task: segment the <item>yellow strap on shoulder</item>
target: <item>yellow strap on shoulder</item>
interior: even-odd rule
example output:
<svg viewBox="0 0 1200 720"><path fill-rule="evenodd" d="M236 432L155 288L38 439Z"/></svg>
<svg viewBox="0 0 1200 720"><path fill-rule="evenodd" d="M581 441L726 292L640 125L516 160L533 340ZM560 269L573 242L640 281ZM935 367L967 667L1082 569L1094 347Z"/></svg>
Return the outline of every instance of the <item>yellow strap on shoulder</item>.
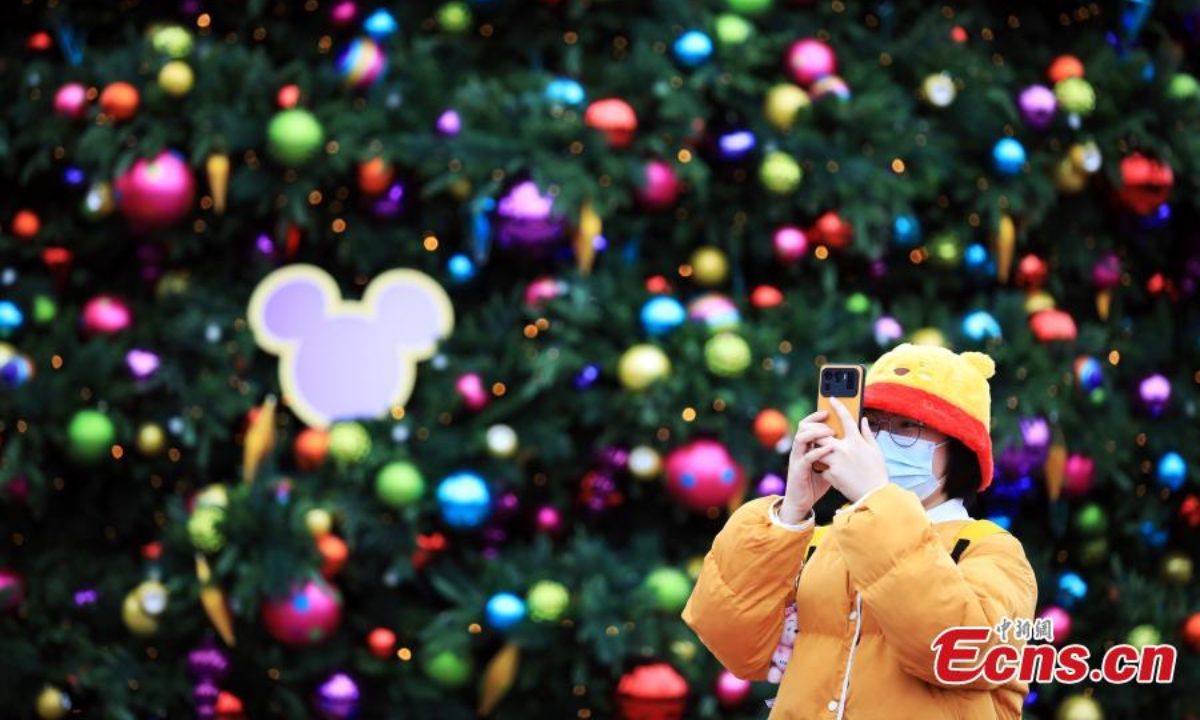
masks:
<svg viewBox="0 0 1200 720"><path fill-rule="evenodd" d="M1008 533L1005 529L993 522L985 519L976 519L964 525L959 531L955 539L955 543L951 552L951 556L955 563L959 562L962 555L972 543L994 535Z"/></svg>

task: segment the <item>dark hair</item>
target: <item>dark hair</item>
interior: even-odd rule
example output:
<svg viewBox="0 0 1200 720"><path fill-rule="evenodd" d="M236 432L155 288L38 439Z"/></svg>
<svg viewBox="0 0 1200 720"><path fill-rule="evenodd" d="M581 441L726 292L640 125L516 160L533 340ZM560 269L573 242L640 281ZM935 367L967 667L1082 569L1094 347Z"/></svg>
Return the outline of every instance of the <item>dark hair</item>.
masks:
<svg viewBox="0 0 1200 720"><path fill-rule="evenodd" d="M981 470L977 455L956 438L950 438L946 447L948 452L944 490L948 498L959 498L969 505L975 500L981 480Z"/></svg>

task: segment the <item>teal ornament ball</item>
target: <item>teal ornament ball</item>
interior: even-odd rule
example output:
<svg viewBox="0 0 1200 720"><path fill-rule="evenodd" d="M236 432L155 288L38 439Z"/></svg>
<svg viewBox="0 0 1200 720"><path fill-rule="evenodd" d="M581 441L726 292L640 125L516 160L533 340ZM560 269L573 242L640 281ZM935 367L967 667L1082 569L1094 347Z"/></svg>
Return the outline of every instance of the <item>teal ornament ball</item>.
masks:
<svg viewBox="0 0 1200 720"><path fill-rule="evenodd" d="M641 322L646 333L652 336L659 336L664 335L677 328L685 322L687 315L686 311L682 304L673 297L665 296L657 296L644 303L640 315Z"/></svg>
<svg viewBox="0 0 1200 720"><path fill-rule="evenodd" d="M502 592L494 595L488 600L485 610L487 620L489 625L497 630L503 631L515 625L525 618L527 614L527 609L525 601L515 594L508 592Z"/></svg>

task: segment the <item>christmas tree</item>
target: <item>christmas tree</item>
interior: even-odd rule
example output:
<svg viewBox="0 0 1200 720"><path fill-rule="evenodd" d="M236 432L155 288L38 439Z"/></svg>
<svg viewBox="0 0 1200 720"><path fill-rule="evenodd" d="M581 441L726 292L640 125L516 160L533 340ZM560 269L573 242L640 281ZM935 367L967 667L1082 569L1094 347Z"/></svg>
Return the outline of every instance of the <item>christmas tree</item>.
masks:
<svg viewBox="0 0 1200 720"><path fill-rule="evenodd" d="M1195 74L1200 15L1186 0L982 4L756 0L488 0L370 4L347 0L145 3L29 0L9 7L2 54L0 275L0 703L6 717L507 717L761 717L775 688L726 674L678 617L711 539L742 500L782 492L791 433L815 403L817 366L826 361L868 362L903 340L992 354L997 479L971 510L1019 536L1039 578L1039 610L1064 638L1099 653L1111 643L1176 644L1179 668L1173 685L1034 685L1029 717L1188 717L1200 712L1196 591L1199 340L1200 109ZM816 510L824 523L842 501L831 493Z"/></svg>

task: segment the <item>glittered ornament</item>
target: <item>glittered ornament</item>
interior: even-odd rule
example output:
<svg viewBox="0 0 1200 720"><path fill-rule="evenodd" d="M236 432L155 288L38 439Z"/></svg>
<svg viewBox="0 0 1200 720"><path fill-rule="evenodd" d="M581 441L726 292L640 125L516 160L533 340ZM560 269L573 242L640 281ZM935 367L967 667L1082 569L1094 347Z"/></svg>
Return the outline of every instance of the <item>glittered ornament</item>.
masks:
<svg viewBox="0 0 1200 720"><path fill-rule="evenodd" d="M140 102L140 96L137 88L127 82L119 81L111 83L104 88L100 95L99 101L102 112L116 122L124 122L130 120L136 115Z"/></svg>
<svg viewBox="0 0 1200 720"><path fill-rule="evenodd" d="M1023 145L1017 140L1013 138L1003 138L994 145L992 153L994 167L1002 174L1013 175L1020 173L1026 161L1026 152Z"/></svg>
<svg viewBox="0 0 1200 720"><path fill-rule="evenodd" d="M122 620L131 633L140 637L148 637L153 635L159 630L159 622L168 605L169 595L167 588L161 583L155 580L148 580L139 584L126 595L122 604Z"/></svg>
<svg viewBox="0 0 1200 720"><path fill-rule="evenodd" d="M1036 130L1044 130L1048 128L1053 120L1057 107L1057 100L1053 91L1048 87L1041 85L1031 85L1023 90L1019 95L1017 101L1019 111L1024 122L1030 127Z"/></svg>
<svg viewBox="0 0 1200 720"><path fill-rule="evenodd" d="M1058 105L1066 112L1084 116L1090 115L1095 110L1096 98L1095 91L1090 82L1082 78L1069 78L1055 84L1054 93Z"/></svg>
<svg viewBox="0 0 1200 720"><path fill-rule="evenodd" d="M717 441L703 438L694 440L671 451L665 461L666 487L679 503L692 510L703 512L713 508L724 507L742 489L744 479L741 467L735 462L725 446Z"/></svg>
<svg viewBox="0 0 1200 720"><path fill-rule="evenodd" d="M643 586L653 599L656 607L661 611L674 614L680 612L686 603L691 593L693 585L692 579L681 570L671 567L660 567L650 572L643 582Z"/></svg>
<svg viewBox="0 0 1200 720"><path fill-rule="evenodd" d="M1076 694L1069 696L1059 705L1055 715L1055 720L1104 720L1104 713L1099 703L1089 695Z"/></svg>
<svg viewBox="0 0 1200 720"><path fill-rule="evenodd" d="M67 428L68 447L70 455L76 460L84 462L95 462L107 456L115 439L115 428L111 419L103 413L95 410L80 410L72 418Z"/></svg>
<svg viewBox="0 0 1200 720"><path fill-rule="evenodd" d="M47 685L39 693L35 701L35 710L40 720L61 720L66 717L73 707L69 696L54 686Z"/></svg>
<svg viewBox="0 0 1200 720"><path fill-rule="evenodd" d="M836 73L837 69L836 57L831 47L822 41L812 38L805 38L792 43L787 50L785 62L786 69L797 84L807 86L823 77Z"/></svg>
<svg viewBox="0 0 1200 720"><path fill-rule="evenodd" d="M67 83L57 90L54 97L54 109L56 114L62 117L74 120L82 119L86 113L88 101L86 87L80 83Z"/></svg>
<svg viewBox="0 0 1200 720"><path fill-rule="evenodd" d="M662 160L655 159L647 162L644 168L644 174L641 186L637 188L635 193L638 200L645 209L658 211L670 209L677 202L681 189L681 184L673 166L669 163Z"/></svg>
<svg viewBox="0 0 1200 720"><path fill-rule="evenodd" d="M342 600L339 591L323 579L317 579L294 585L286 595L268 599L262 605L262 619L268 633L279 642L292 647L302 647L316 645L325 641L340 626L342 611Z"/></svg>
<svg viewBox="0 0 1200 720"><path fill-rule="evenodd" d="M26 600L26 584L22 575L12 568L0 567L0 612L9 612L17 609Z"/></svg>
<svg viewBox="0 0 1200 720"><path fill-rule="evenodd" d="M527 609L525 601L515 594L508 592L501 592L490 597L486 604L485 613L489 625L496 630L503 631L513 627L526 617Z"/></svg>
<svg viewBox="0 0 1200 720"><path fill-rule="evenodd" d="M570 605L570 594L567 588L560 583L552 580L542 580L533 584L526 593L526 604L530 618L536 622L555 622L562 618Z"/></svg>
<svg viewBox="0 0 1200 720"><path fill-rule="evenodd" d="M826 75L813 83L809 88L811 98L815 101L830 97L843 101L851 100L851 92L848 83L841 77L837 75Z"/></svg>
<svg viewBox="0 0 1200 720"><path fill-rule="evenodd" d="M194 73L190 65L181 60L174 60L163 65L158 74L157 79L158 86L167 94L174 97L182 97L186 95L192 90L195 80Z"/></svg>
<svg viewBox="0 0 1200 720"><path fill-rule="evenodd" d="M361 89L372 86L384 76L387 65L385 51L371 38L356 38L349 43L338 56L336 60L337 72L346 85Z"/></svg>
<svg viewBox="0 0 1200 720"><path fill-rule="evenodd" d="M358 717L358 712L361 699L361 693L357 682L349 674L342 672L336 672L323 681L317 688L314 705L320 717L324 720L353 720Z"/></svg>
<svg viewBox="0 0 1200 720"><path fill-rule="evenodd" d="M453 689L462 687L470 680L473 670L470 656L446 650L424 655L420 664L425 675L443 688Z"/></svg>
<svg viewBox="0 0 1200 720"><path fill-rule="evenodd" d="M785 195L795 191L800 185L803 177L803 173L799 164L791 155L782 151L772 151L765 156L760 167L759 178L764 188L777 195Z"/></svg>
<svg viewBox="0 0 1200 720"><path fill-rule="evenodd" d="M350 464L362 462L369 456L371 449L371 439L366 429L361 423L348 421L335 423L330 429L328 435L328 453L337 462L341 464Z"/></svg>
<svg viewBox="0 0 1200 720"><path fill-rule="evenodd" d="M743 703L750 694L752 685L750 681L738 677L728 670L722 669L718 675L715 685L714 692L721 707L727 709L733 709Z"/></svg>
<svg viewBox="0 0 1200 720"><path fill-rule="evenodd" d="M603 133L609 145L615 149L623 149L632 144L638 125L637 116L632 106L624 100L617 98L607 98L593 101L585 111L584 120L586 125Z"/></svg>
<svg viewBox="0 0 1200 720"><path fill-rule="evenodd" d="M188 215L192 209L195 192L195 180L191 169L179 154L171 151L163 151L151 160L139 159L112 183L118 197L118 209L135 228L157 229L168 226Z"/></svg>
<svg viewBox="0 0 1200 720"><path fill-rule="evenodd" d="M307 428L298 433L293 443L293 456L298 468L303 471L312 471L320 466L327 455L329 447L329 435L327 431L313 428Z"/></svg>
<svg viewBox="0 0 1200 720"><path fill-rule="evenodd" d="M304 164L315 156L324 144L324 129L313 113L299 107L278 112L271 120L267 128L268 150L277 161L286 166L296 166Z"/></svg>
<svg viewBox="0 0 1200 720"><path fill-rule="evenodd" d="M947 73L935 73L927 76L923 81L921 87L921 98L930 105L937 108L945 108L952 104L957 94L957 89L953 80Z"/></svg>
<svg viewBox="0 0 1200 720"><path fill-rule="evenodd" d="M687 305L688 317L691 321L703 323L710 332L736 329L741 323L740 313L736 305L726 296L719 293L713 292L703 294L695 298Z"/></svg>
<svg viewBox="0 0 1200 720"><path fill-rule="evenodd" d="M1138 397L1143 406L1150 415L1155 417L1163 413L1171 398L1171 384L1168 378L1160 373L1154 373L1143 378L1138 385Z"/></svg>
<svg viewBox="0 0 1200 720"><path fill-rule="evenodd" d="M663 336L680 326L686 319L686 311L683 305L673 297L665 296L657 296L647 301L643 306L639 315L642 326L646 333L652 336Z"/></svg>
<svg viewBox="0 0 1200 720"><path fill-rule="evenodd" d="M1173 492L1180 490L1183 486L1187 479L1188 471L1187 462L1179 452L1170 451L1161 455L1156 464L1155 478L1159 484Z"/></svg>
<svg viewBox="0 0 1200 720"><path fill-rule="evenodd" d="M619 358L617 371L619 380L625 388L637 391L644 390L671 373L671 362L665 353L657 346L646 344L638 344L627 349Z"/></svg>
<svg viewBox="0 0 1200 720"><path fill-rule="evenodd" d="M461 528L471 528L479 526L486 518L491 509L491 495L486 483L480 475L467 471L461 471L448 476L439 483L436 495L443 520L452 527Z"/></svg>
<svg viewBox="0 0 1200 720"><path fill-rule="evenodd" d="M827 211L818 218L812 227L808 230L809 239L814 243L825 246L832 250L838 250L843 249L849 245L853 238L853 227L835 211Z"/></svg>
<svg viewBox="0 0 1200 720"><path fill-rule="evenodd" d="M565 237L566 222L561 213L555 212L553 196L542 193L532 180L523 180L515 184L498 199L496 213L496 243L502 249L538 257L547 255L559 246Z"/></svg>
<svg viewBox="0 0 1200 720"><path fill-rule="evenodd" d="M696 67L708 61L712 56L714 47L712 39L706 33L696 30L691 30L680 35L673 44L673 52L678 62L682 65L689 68Z"/></svg>
<svg viewBox="0 0 1200 720"><path fill-rule="evenodd" d="M800 113L804 111L811 106L811 100L808 93L801 88L791 83L779 83L769 89L764 100L763 114L768 123L782 132L786 132L792 129Z"/></svg>
<svg viewBox="0 0 1200 720"><path fill-rule="evenodd" d="M715 334L706 341L704 349L704 356L707 367L713 373L721 376L733 378L740 377L752 362L752 352L746 340L740 336L731 332L723 331Z"/></svg>
<svg viewBox="0 0 1200 720"><path fill-rule="evenodd" d="M658 662L638 667L626 673L620 678L617 688L617 713L620 720L681 720L687 705L688 687L687 681L667 663Z"/></svg>
<svg viewBox="0 0 1200 720"><path fill-rule="evenodd" d="M1134 153L1122 159L1120 164L1121 187L1118 193L1118 197L1124 205L1139 215L1147 215L1166 202L1169 197L1174 184L1174 174L1172 168L1165 162Z"/></svg>

